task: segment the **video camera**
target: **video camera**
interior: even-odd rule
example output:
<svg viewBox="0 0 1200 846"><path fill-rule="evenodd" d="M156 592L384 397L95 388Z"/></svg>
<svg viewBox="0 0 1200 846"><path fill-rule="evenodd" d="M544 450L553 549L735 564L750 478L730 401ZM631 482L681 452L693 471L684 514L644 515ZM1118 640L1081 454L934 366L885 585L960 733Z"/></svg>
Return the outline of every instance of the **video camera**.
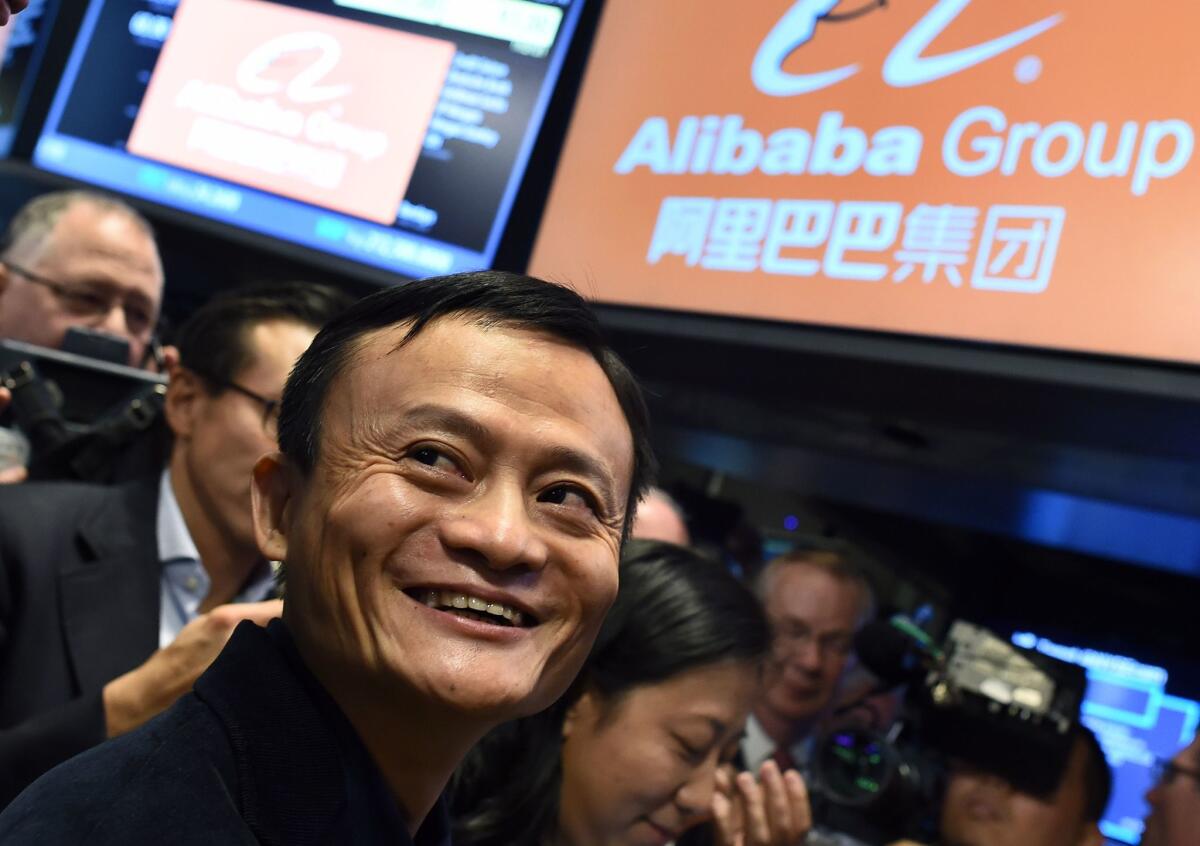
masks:
<svg viewBox="0 0 1200 846"><path fill-rule="evenodd" d="M11 460L27 459L30 478L65 478L105 481L115 455L158 420L166 394L166 378L106 358L127 361L128 344L81 329L70 329L62 350L49 349L11 340L0 340L0 385L12 391L11 405L0 417L3 426L15 426L30 442L30 455L22 456L14 434L6 430Z"/></svg>
<svg viewBox="0 0 1200 846"><path fill-rule="evenodd" d="M902 718L886 735L863 729L834 730L816 742L810 774L814 816L820 830L840 833L831 843L887 844L905 838L935 843L948 761L956 759L1004 778L1016 789L1039 797L1052 795L1064 774L1074 738L1087 679L1080 667L1011 644L986 629L963 620L952 624L942 645L905 617L868 624L855 641L860 661L882 681L882 691L908 684Z"/></svg>

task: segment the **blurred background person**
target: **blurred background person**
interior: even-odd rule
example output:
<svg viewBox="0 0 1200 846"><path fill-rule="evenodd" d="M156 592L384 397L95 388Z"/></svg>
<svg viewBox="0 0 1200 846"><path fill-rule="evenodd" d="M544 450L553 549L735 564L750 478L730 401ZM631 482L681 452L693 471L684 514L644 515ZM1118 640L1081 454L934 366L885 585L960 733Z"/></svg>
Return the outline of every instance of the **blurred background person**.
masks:
<svg viewBox="0 0 1200 846"><path fill-rule="evenodd" d="M1067 764L1056 790L1049 796L1035 796L1017 789L1002 777L959 763L952 764L944 796L941 817L941 833L944 846L1105 846L1099 824L1109 800L1112 784L1111 770L1093 732L1079 725ZM1029 766L1038 766L1032 759Z"/></svg>
<svg viewBox="0 0 1200 846"><path fill-rule="evenodd" d="M1190 743L1170 760L1160 762L1158 779L1145 797L1151 808L1141 841L1142 846L1193 846L1200 843L1200 733Z"/></svg>
<svg viewBox="0 0 1200 846"><path fill-rule="evenodd" d="M720 767L733 758L769 645L769 629L754 596L721 567L684 548L660 542L634 540L627 544L622 557L618 595L582 672L568 693L548 711L495 729L472 751L457 773L452 792L453 841L460 846L646 846L669 843L711 815ZM798 774L783 777L771 764L761 789L747 773L735 787L726 780L726 803L718 803L725 842L752 844L740 831L751 817L771 834L763 843L796 843L808 826L806 798ZM764 792L789 809L768 821Z"/></svg>
<svg viewBox="0 0 1200 846"><path fill-rule="evenodd" d="M159 366L148 356L163 297L163 269L151 225L142 215L121 200L93 191L73 190L47 193L33 199L15 213L0 242L0 337L50 348L59 348L69 327L82 327L100 331L129 343L129 366Z"/></svg>
<svg viewBox="0 0 1200 846"><path fill-rule="evenodd" d="M796 551L777 557L767 564L756 581L756 590L772 628L773 644L763 689L754 705L741 746L742 765L753 772L765 761L773 759L784 769L794 766L804 772L811 740L823 716L829 712L846 672L854 666L853 646L855 634L874 615L875 601L868 579L845 548Z"/></svg>
<svg viewBox="0 0 1200 846"><path fill-rule="evenodd" d="M262 603L274 590L273 572L254 541L250 500L251 471L259 456L276 449L277 407L287 374L320 327L350 302L343 293L321 286L298 283L238 290L215 298L195 313L178 334L182 360L172 371L165 414L174 438L167 467L154 476L121 486L36 482L0 491L0 808L50 767L108 738L126 733L170 706L206 668L243 617L263 622L279 613L279 602Z"/></svg>
<svg viewBox="0 0 1200 846"><path fill-rule="evenodd" d="M661 488L653 486L639 503L630 536L637 538L663 541L687 547L691 542L683 509L671 495Z"/></svg>
<svg viewBox="0 0 1200 846"><path fill-rule="evenodd" d="M154 337L163 296L163 269L151 226L135 209L117 198L90 190L71 190L46 193L28 202L15 213L0 239L0 337L55 349L61 347L68 330L74 327L98 331L128 345L128 365L164 371L177 362L176 349L159 347ZM0 483L20 482L26 478L25 460L30 446L14 428L0 433L12 455L0 463ZM12 393L0 387L0 415L8 407Z"/></svg>

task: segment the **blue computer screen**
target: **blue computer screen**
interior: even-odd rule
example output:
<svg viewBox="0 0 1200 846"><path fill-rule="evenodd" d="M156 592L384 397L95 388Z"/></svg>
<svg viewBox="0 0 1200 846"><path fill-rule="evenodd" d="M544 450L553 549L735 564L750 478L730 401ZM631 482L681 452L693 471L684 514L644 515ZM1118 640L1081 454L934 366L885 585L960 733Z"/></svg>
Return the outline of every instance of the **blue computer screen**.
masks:
<svg viewBox="0 0 1200 846"><path fill-rule="evenodd" d="M38 167L254 233L376 269L413 277L486 267L493 259L579 16L583 0L91 0L32 158Z"/></svg>
<svg viewBox="0 0 1200 846"><path fill-rule="evenodd" d="M1095 733L1113 770L1113 794L1101 826L1105 836L1119 843L1135 844L1140 841L1144 819L1149 810L1144 798L1151 785L1153 765L1157 758L1169 758L1191 741L1200 722L1200 706L1197 702L1169 694L1169 674L1164 668L1142 663L1133 658L1062 644L1025 631L1013 635L1014 643L1081 666L1087 670L1088 686L1082 709L1082 722Z"/></svg>
<svg viewBox="0 0 1200 846"><path fill-rule="evenodd" d="M33 87L58 6L58 0L32 0L26 10L12 18L7 26L0 28L0 156L6 156L9 152Z"/></svg>

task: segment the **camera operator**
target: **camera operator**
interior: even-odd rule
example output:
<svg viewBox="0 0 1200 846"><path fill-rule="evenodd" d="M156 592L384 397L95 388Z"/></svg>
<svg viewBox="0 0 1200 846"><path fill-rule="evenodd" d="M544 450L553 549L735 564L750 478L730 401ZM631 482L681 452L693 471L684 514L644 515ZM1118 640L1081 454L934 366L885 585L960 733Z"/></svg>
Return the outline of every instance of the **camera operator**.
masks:
<svg viewBox="0 0 1200 846"><path fill-rule="evenodd" d="M0 242L0 337L57 350L70 328L90 329L128 344L128 365L165 371L178 360L174 349L161 350L153 341L163 293L163 269L150 225L135 209L116 199L93 191L73 190L44 194L30 201L13 216ZM10 459L0 470L0 484L24 480L25 470ZM7 389L0 391L0 414L13 398Z"/></svg>
<svg viewBox="0 0 1200 846"><path fill-rule="evenodd" d="M0 337L58 349L69 327L87 327L129 341L129 366L144 366L162 301L163 269L150 225L136 210L117 199L89 191L73 190L44 194L32 200L17 212L6 230L0 250Z"/></svg>
<svg viewBox="0 0 1200 846"><path fill-rule="evenodd" d="M941 846L1103 846L1105 840L1099 827L1111 790L1111 771L1095 736L1086 727L1078 726L1066 768L1055 791L1049 796L1034 796L1015 788L1002 777L956 762L952 764L944 796L941 818ZM893 846L916 846L907 841Z"/></svg>
<svg viewBox="0 0 1200 846"><path fill-rule="evenodd" d="M1159 762L1159 777L1145 798L1152 808L1141 840L1142 846L1194 846L1200 842L1200 733L1172 759Z"/></svg>

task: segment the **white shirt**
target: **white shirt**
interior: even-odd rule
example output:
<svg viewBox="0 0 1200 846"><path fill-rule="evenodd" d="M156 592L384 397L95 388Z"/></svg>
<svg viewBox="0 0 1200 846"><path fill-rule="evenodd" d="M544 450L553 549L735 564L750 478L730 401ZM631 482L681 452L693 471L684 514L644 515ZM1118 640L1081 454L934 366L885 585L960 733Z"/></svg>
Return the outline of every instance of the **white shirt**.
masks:
<svg viewBox="0 0 1200 846"><path fill-rule="evenodd" d="M160 648L170 644L186 624L197 617L199 607L207 596L211 586L211 580L200 559L199 552L192 538L172 488L169 468L161 476L156 526L159 559L162 565L160 604ZM270 565L264 562L261 568L255 572L234 601L239 602L261 601L269 596L274 584L274 574Z"/></svg>
<svg viewBox="0 0 1200 846"><path fill-rule="evenodd" d="M747 771L757 774L762 764L773 757L777 744L769 736L752 713L748 718L740 747L743 761ZM811 738L804 738L788 748L792 758L802 773L806 770L811 748Z"/></svg>

